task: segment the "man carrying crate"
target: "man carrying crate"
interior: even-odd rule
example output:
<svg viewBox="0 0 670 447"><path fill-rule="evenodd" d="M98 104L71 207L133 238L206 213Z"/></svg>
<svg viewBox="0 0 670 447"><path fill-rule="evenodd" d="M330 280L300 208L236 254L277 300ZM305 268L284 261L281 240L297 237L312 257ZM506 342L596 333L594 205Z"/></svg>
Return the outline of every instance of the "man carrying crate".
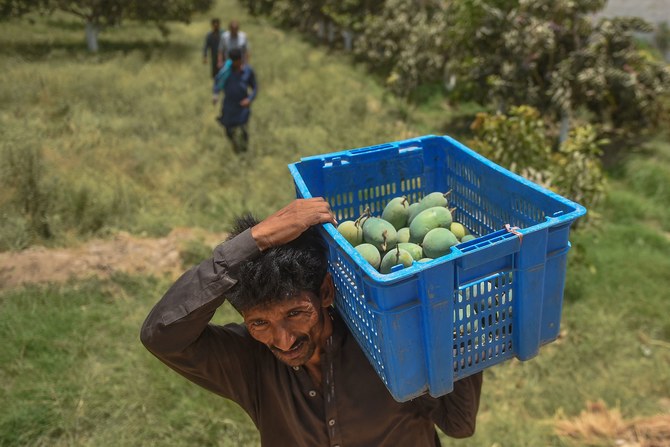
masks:
<svg viewBox="0 0 670 447"><path fill-rule="evenodd" d="M259 223L250 216L239 219L231 236L214 250L213 257L184 273L155 306L143 324L140 341L160 360L191 381L238 404L248 413L260 432L262 446L336 446L410 446L440 446L435 424L448 436L462 438L474 434L482 383L482 372L457 381L452 392L438 399L425 395L401 404L393 399L332 304L335 292L332 279L328 271L326 246L314 225L326 223L337 224L326 201L320 198L296 200ZM243 316L244 324L212 325L210 320L226 298Z"/></svg>

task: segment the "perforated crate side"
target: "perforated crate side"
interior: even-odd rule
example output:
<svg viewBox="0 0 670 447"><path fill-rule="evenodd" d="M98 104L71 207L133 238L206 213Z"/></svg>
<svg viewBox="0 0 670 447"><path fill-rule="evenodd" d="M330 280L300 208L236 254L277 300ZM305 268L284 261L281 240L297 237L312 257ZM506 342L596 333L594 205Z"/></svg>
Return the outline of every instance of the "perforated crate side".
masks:
<svg viewBox="0 0 670 447"><path fill-rule="evenodd" d="M329 223L322 228L331 249L330 266L338 290L336 305L372 364L396 400L403 401L426 392L438 397L452 390L454 381L512 357L526 360L536 355L540 345L557 338L560 319L570 224L585 212L583 208L495 165L449 137L426 136L405 141L305 158L289 167L294 178L298 197L324 196L340 221L357 218L367 206L377 216L390 199L405 194L413 203L431 191L451 191L449 207L454 207L454 218L480 237L455 247L450 254L426 264L416 263L410 267L388 275L378 274ZM513 232L504 230L505 225L518 228Z"/></svg>

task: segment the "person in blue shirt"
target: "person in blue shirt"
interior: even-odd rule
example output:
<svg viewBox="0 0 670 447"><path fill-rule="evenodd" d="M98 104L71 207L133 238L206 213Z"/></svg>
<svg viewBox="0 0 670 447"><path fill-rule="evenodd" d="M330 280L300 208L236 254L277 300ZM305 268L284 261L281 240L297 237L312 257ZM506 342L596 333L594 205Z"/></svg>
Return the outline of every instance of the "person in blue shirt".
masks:
<svg viewBox="0 0 670 447"><path fill-rule="evenodd" d="M251 66L245 63L241 49L236 48L229 51L229 62L224 65L216 76L213 90L215 103L220 91L224 92L221 114L217 119L224 128L233 146L234 151L238 154L247 151L249 138L248 123L251 112L251 104L257 95L258 87L255 74Z"/></svg>

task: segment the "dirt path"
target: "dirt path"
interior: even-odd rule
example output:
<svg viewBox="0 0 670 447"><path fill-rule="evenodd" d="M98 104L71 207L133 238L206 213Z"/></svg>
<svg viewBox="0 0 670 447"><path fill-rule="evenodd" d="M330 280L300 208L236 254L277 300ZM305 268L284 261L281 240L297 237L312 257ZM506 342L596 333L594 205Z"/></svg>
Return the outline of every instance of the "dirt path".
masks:
<svg viewBox="0 0 670 447"><path fill-rule="evenodd" d="M79 279L94 276L105 278L114 273L140 274L176 277L184 270L179 252L191 241L196 240L213 247L225 238L225 234L215 234L189 228L177 228L164 238L140 238L124 233L119 233L111 239L101 240L91 240L75 248L52 249L41 247L33 247L20 252L0 252L0 290L13 288L20 285L34 283L63 282L73 278Z"/></svg>

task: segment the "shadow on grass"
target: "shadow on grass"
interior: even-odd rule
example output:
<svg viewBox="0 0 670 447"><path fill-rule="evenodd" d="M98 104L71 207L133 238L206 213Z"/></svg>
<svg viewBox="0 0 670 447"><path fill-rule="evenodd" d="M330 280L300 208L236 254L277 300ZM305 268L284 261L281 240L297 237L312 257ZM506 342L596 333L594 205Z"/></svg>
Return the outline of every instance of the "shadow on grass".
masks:
<svg viewBox="0 0 670 447"><path fill-rule="evenodd" d="M62 30L72 31L84 33L84 25L82 21L76 20L68 20L61 18L47 18L46 23L47 27L52 28L56 28ZM29 23L33 24L37 21L29 19Z"/></svg>
<svg viewBox="0 0 670 447"><path fill-rule="evenodd" d="M448 122L444 122L440 129L441 134L449 135L463 142L474 137L471 127L472 122L475 120L475 115L458 115L451 118Z"/></svg>
<svg viewBox="0 0 670 447"><path fill-rule="evenodd" d="M37 44L25 42L0 42L0 55L9 56L19 56L28 62L59 59L82 58L99 58L105 60L112 57L118 56L119 53L126 54L133 52L141 52L147 61L157 56L171 60L182 60L194 51L192 46L186 44L164 40L134 41L122 41L112 42L101 40L99 42L100 49L97 53L89 52L82 36L82 42L46 42Z"/></svg>
<svg viewBox="0 0 670 447"><path fill-rule="evenodd" d="M647 154L652 154L653 150L646 144L649 140L645 136L627 137L609 134L604 136L610 141L603 148L603 154L602 159L603 167L613 178L620 179L626 175L626 171L625 167L627 158L634 154L642 155Z"/></svg>

